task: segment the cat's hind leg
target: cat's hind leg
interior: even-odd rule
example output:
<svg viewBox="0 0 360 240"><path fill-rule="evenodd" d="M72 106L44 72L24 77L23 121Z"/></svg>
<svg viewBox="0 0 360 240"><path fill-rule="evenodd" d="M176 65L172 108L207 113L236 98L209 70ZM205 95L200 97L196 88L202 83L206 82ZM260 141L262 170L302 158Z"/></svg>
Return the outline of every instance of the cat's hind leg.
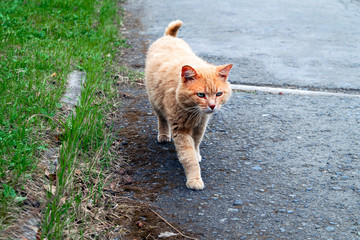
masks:
<svg viewBox="0 0 360 240"><path fill-rule="evenodd" d="M170 129L167 120L163 117L159 115L158 116L158 133L157 140L159 143L170 142L171 142L171 138Z"/></svg>

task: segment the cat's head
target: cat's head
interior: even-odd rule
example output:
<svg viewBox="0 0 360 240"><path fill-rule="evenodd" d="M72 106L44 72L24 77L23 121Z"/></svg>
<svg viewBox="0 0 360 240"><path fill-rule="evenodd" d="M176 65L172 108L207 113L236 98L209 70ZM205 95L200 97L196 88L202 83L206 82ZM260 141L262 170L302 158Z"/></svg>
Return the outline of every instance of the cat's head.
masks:
<svg viewBox="0 0 360 240"><path fill-rule="evenodd" d="M228 65L216 66L211 65L204 67L199 67L196 69L187 65L183 66L181 70L181 82L177 90L177 102L185 109L194 110L198 110L203 113L210 114L220 110L221 106L231 97L231 90L229 82L227 81L230 69L232 68L232 64L226 64Z"/></svg>

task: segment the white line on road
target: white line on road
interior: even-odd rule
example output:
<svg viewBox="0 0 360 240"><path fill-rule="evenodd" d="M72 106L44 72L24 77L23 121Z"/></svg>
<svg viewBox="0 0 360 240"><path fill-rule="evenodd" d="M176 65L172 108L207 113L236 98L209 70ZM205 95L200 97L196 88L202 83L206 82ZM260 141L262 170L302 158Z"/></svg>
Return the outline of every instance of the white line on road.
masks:
<svg viewBox="0 0 360 240"><path fill-rule="evenodd" d="M249 92L265 92L275 94L281 94L279 95L286 94L298 95L317 96L332 96L343 97L360 98L360 95L358 94L338 93L334 92L314 91L305 90L291 89L281 88L267 87L257 86L245 85L231 84L232 91L233 90L235 90Z"/></svg>

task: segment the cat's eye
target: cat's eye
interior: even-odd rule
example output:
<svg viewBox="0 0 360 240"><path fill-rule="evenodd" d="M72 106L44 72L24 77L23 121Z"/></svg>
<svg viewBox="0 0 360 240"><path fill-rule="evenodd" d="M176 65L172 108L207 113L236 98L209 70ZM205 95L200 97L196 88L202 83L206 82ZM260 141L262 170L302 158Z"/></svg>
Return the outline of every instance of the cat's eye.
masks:
<svg viewBox="0 0 360 240"><path fill-rule="evenodd" d="M217 98L218 97L222 95L223 93L224 92L219 92L217 93L216 94Z"/></svg>
<svg viewBox="0 0 360 240"><path fill-rule="evenodd" d="M204 98L205 97L205 93L199 93L201 92L197 93L197 96L201 98Z"/></svg>

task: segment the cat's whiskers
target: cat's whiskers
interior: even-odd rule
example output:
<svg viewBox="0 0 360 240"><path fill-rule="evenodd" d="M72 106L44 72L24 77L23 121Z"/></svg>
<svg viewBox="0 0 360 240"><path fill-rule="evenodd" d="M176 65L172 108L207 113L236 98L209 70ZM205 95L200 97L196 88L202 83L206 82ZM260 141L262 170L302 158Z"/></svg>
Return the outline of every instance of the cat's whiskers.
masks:
<svg viewBox="0 0 360 240"><path fill-rule="evenodd" d="M193 110L199 110L199 107L197 106L190 106L192 107L188 107L184 109L185 111L189 112L193 112Z"/></svg>
<svg viewBox="0 0 360 240"><path fill-rule="evenodd" d="M200 118L197 116L201 115L201 112L199 108L195 107L193 107L193 110L188 119L190 121L197 119L196 120L195 122L197 123L198 122L198 118Z"/></svg>
<svg viewBox="0 0 360 240"><path fill-rule="evenodd" d="M202 118L203 112L199 107L200 106L191 106L193 107L188 107L184 109L189 115L186 121L189 122L193 122L194 125L198 125L200 122Z"/></svg>

